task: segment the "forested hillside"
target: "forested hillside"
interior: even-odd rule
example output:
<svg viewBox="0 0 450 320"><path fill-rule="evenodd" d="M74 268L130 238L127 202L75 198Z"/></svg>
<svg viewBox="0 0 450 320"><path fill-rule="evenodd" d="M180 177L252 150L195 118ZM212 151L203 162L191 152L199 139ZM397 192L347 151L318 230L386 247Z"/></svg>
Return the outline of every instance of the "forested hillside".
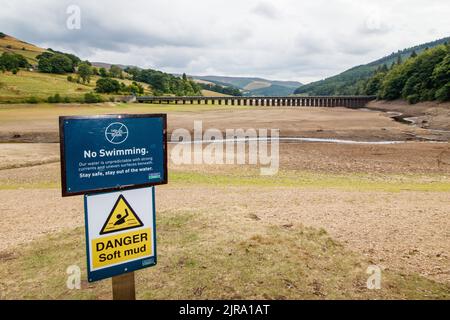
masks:
<svg viewBox="0 0 450 320"><path fill-rule="evenodd" d="M365 65L356 66L338 75L319 81L315 82L299 87L295 92L295 94L309 95L356 95L365 94L365 87L367 80L371 78L377 70L383 69L385 71L391 68L395 65L404 61L410 57L419 54L427 49L436 47L450 41L450 36L442 39L437 40L399 51Z"/></svg>
<svg viewBox="0 0 450 320"><path fill-rule="evenodd" d="M173 94L179 96L190 96L201 95L201 88L184 74L181 78L160 71L149 69L141 69L134 67L125 69L126 72L131 75L133 80L142 82L151 85L154 95Z"/></svg>
<svg viewBox="0 0 450 320"><path fill-rule="evenodd" d="M395 64L390 70L379 69L364 85L364 94L377 95L380 99L391 100L402 98L407 100L411 103L416 103L422 101L430 101L435 100L442 101L446 101L450 100L450 44L440 45L432 49L425 50L420 55L414 55L403 62Z"/></svg>

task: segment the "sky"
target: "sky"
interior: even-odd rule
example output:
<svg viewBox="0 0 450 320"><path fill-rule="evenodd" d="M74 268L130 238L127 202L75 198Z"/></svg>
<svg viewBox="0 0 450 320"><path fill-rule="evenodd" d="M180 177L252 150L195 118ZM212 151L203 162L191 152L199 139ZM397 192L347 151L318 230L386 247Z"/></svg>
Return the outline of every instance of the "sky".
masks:
<svg viewBox="0 0 450 320"><path fill-rule="evenodd" d="M96 0L38 0L0 0L0 31L39 46L70 52L90 61L139 66L145 68L153 68L167 72L194 75L251 76L280 80L295 80L306 83L334 75L354 66L367 63L404 48L445 37L450 35L450 0L444 0L219 0Z"/></svg>

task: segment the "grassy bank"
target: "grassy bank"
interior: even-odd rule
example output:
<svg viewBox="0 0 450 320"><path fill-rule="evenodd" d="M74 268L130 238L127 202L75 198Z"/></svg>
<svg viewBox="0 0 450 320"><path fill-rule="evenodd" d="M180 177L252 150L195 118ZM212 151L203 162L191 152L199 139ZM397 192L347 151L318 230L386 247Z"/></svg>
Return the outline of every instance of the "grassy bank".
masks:
<svg viewBox="0 0 450 320"><path fill-rule="evenodd" d="M234 186L252 186L272 188L277 187L323 189L327 188L348 191L358 191L365 192L376 191L393 192L414 191L437 192L450 192L450 181L447 177L440 175L401 175L391 174L379 175L360 173L335 174L293 170L282 170L275 176L260 176L258 169L241 167L209 172L189 170L171 169L169 173L169 180L171 185L178 185L182 186L191 185L217 186L221 187ZM42 166L42 171L47 173L40 175L26 175L20 174L20 170L28 170L26 167L11 169L3 174L0 178L0 189L4 190L23 189L55 189L60 188L59 161ZM23 180L18 177L27 176ZM208 170L208 166L203 169ZM18 170L15 172L10 170Z"/></svg>

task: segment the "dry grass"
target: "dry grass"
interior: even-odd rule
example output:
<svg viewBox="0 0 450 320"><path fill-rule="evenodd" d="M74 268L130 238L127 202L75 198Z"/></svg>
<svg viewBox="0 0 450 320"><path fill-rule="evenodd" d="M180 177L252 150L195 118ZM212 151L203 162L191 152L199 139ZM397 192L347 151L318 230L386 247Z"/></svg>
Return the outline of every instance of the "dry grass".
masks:
<svg viewBox="0 0 450 320"><path fill-rule="evenodd" d="M271 86L271 83L262 81L253 81L244 87L244 90L254 90L258 89L267 88Z"/></svg>
<svg viewBox="0 0 450 320"><path fill-rule="evenodd" d="M202 95L206 97L228 97L231 95L228 95L212 91L208 90L201 90Z"/></svg>
<svg viewBox="0 0 450 320"><path fill-rule="evenodd" d="M158 238L159 262L157 267L137 272L137 294L140 299L357 299L418 299L449 299L449 287L415 275L403 275L388 271L383 272L382 290L375 291L368 290L365 285L368 276L364 273L369 263L359 256L346 250L342 245L332 240L325 231L299 226L268 226L251 219L242 218L239 224L221 213L180 210L158 212ZM83 281L82 290L67 290L66 285L66 268L74 264L81 267L83 280L86 278L83 228L78 228L70 231L57 233L14 251L3 252L0 265L0 286L4 299L111 299L110 280L89 285Z"/></svg>
<svg viewBox="0 0 450 320"><path fill-rule="evenodd" d="M5 37L0 39L0 53L5 52L12 52L20 54L27 58L30 63L35 64L37 63L36 56L40 54L46 50L25 42L19 40L15 38L10 36Z"/></svg>

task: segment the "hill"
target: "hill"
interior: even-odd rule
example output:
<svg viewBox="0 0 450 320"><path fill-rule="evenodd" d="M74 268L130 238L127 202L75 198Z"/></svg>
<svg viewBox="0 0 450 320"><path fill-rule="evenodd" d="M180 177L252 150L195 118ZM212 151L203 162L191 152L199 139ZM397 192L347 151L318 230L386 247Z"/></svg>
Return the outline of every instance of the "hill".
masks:
<svg viewBox="0 0 450 320"><path fill-rule="evenodd" d="M36 56L42 53L47 51L46 49L40 48L36 46L20 40L13 37L0 32L0 55L4 52L12 53L16 53L24 56L31 65L36 65L37 61Z"/></svg>
<svg viewBox="0 0 450 320"><path fill-rule="evenodd" d="M133 92L137 94L172 95L200 95L200 87L189 79L181 79L170 74L156 70L135 68L119 65L103 64L99 63L93 64L87 61L83 61L78 57L72 54L41 48L0 32L0 71L2 75L0 79L0 103L18 103L22 102L35 103L50 101L56 95L55 102L85 102L87 93L92 99L94 91L102 93L103 100L109 100L119 95L129 95ZM95 83L102 78L111 78L107 82L103 81L103 88L99 88ZM109 70L102 70L97 67L105 67Z"/></svg>
<svg viewBox="0 0 450 320"><path fill-rule="evenodd" d="M367 81L374 73L377 69L385 65L387 68L391 67L393 63L399 60L405 61L414 51L417 55L422 52L427 48L433 48L446 42L450 41L450 37L437 40L399 51L367 64L354 67L340 74L315 82L302 86L295 90L295 94L306 95L350 95L363 94L365 81Z"/></svg>
<svg viewBox="0 0 450 320"><path fill-rule="evenodd" d="M119 64L115 64L100 62L91 62L92 66L99 68L101 68L110 69L112 65L113 66L119 67L120 69L124 70L128 68L132 68L135 66L131 66Z"/></svg>
<svg viewBox="0 0 450 320"><path fill-rule="evenodd" d="M237 77L215 76L192 76L193 79L203 81L211 82L223 86L231 86L242 90L245 96L254 96L258 95L263 96L285 96L294 93L295 89L302 85L300 82L292 81L276 81L253 77Z"/></svg>
<svg viewBox="0 0 450 320"><path fill-rule="evenodd" d="M201 90L202 96L209 97L229 97L230 95L223 94L218 92L207 90Z"/></svg>
<svg viewBox="0 0 450 320"><path fill-rule="evenodd" d="M376 95L381 99L386 100L393 100L401 98L407 100L413 104L418 102L438 100L442 102L450 100L450 44L440 45L424 51L419 54L409 58L400 63L396 63L390 70L381 69L376 72L364 85L365 94Z"/></svg>
<svg viewBox="0 0 450 320"><path fill-rule="evenodd" d="M67 97L73 102L83 102L84 94L95 91L96 81L101 77L95 76L92 77L90 83L85 84L67 81L68 75L61 75L45 73L41 73L36 71L26 71L24 70L15 75L8 73L3 74L0 78L0 103L6 103L43 102L47 101L48 97L58 94L62 97ZM143 83L138 83L144 87L144 94L151 94L147 84ZM133 81L126 79L118 80L126 85L130 85ZM109 97L104 95L105 100ZM70 74L74 77L76 75Z"/></svg>

